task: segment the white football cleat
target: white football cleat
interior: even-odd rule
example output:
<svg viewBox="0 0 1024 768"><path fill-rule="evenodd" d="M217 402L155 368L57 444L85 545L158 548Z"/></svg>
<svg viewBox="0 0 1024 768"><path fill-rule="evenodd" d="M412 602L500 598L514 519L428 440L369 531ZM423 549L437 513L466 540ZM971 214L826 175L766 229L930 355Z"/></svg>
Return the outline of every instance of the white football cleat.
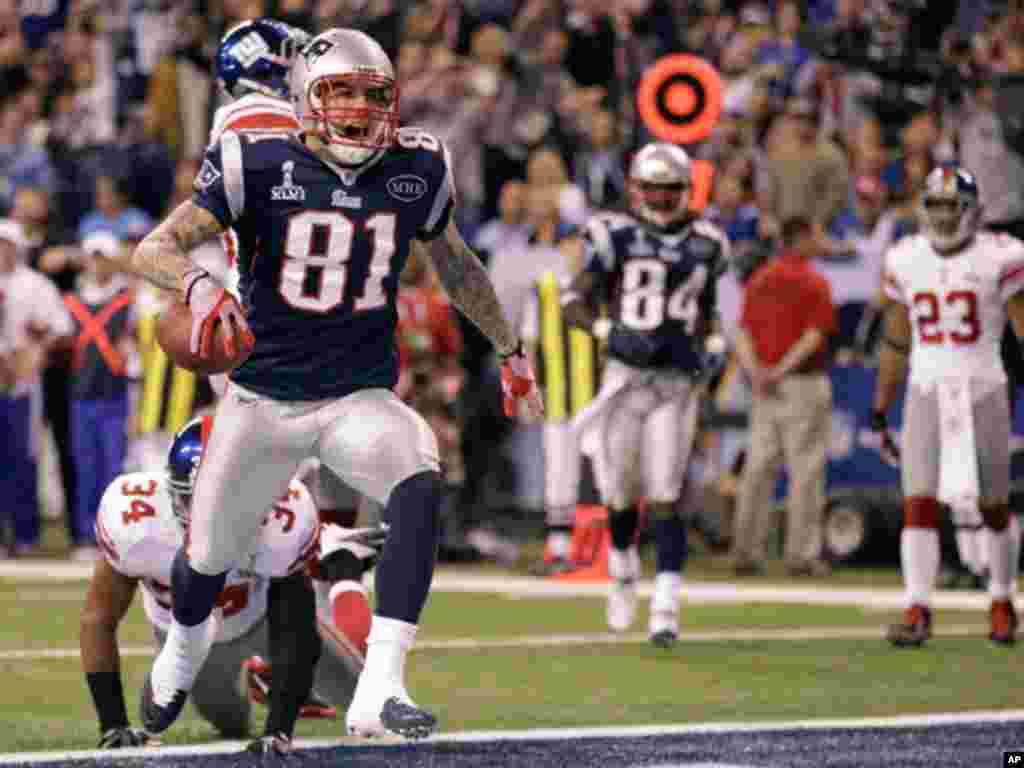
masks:
<svg viewBox="0 0 1024 768"><path fill-rule="evenodd" d="M346 715L346 727L350 735L366 738L375 738L394 733L409 739L422 739L430 735L437 728L437 721L433 714L415 705L401 683L393 682L382 684L377 681L370 681L364 673L360 678Z"/></svg>
<svg viewBox="0 0 1024 768"><path fill-rule="evenodd" d="M666 648L671 647L678 638L679 632L678 616L679 612L681 579L679 573L661 572L656 575L655 587L650 606L649 638L654 645Z"/></svg>

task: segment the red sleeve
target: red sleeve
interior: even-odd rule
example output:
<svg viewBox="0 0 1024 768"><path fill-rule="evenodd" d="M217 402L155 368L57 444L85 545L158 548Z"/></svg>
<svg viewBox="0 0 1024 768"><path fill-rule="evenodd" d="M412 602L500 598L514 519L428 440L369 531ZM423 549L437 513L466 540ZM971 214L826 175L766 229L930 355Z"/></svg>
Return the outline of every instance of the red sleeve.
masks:
<svg viewBox="0 0 1024 768"><path fill-rule="evenodd" d="M293 130L301 127L296 118L272 113L258 113L256 114L242 115L228 122L225 126L225 130L259 129L264 130Z"/></svg>
<svg viewBox="0 0 1024 768"><path fill-rule="evenodd" d="M827 280L816 274L813 282L814 292L814 309L810 318L810 327L818 328L826 336L834 334L838 327L836 311L831 298L831 291Z"/></svg>

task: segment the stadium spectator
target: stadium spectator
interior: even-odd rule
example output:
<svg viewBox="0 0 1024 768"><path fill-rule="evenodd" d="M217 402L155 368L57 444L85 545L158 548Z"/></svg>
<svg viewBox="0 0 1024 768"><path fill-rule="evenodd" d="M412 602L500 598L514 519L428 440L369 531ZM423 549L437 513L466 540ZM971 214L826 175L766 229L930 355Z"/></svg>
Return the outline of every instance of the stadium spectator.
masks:
<svg viewBox="0 0 1024 768"><path fill-rule="evenodd" d="M28 125L20 94L6 94L0 107L0 209L9 211L13 205L15 192L22 186L33 186L42 188L51 196L57 189L57 176L45 150L30 144L27 139Z"/></svg>
<svg viewBox="0 0 1024 768"><path fill-rule="evenodd" d="M575 154L573 178L574 184L583 189L588 207L602 209L617 208L624 201L625 185L625 162L621 136L615 114L607 109L595 109L586 113L584 121L584 138Z"/></svg>
<svg viewBox="0 0 1024 768"><path fill-rule="evenodd" d="M785 120L778 127L777 142L768 149L759 198L762 216L779 223L796 216L808 215L820 241L828 227L847 205L849 190L848 160L834 142L819 135L819 106L807 98L792 98L786 103Z"/></svg>
<svg viewBox="0 0 1024 768"><path fill-rule="evenodd" d="M54 345L72 332L71 320L54 285L44 276L23 263L27 242L19 224L11 219L0 219L0 350L5 355L3 389L0 393L0 432L4 435L2 461L5 470L0 473L0 497L7 520L0 521L0 525L10 524L13 529L9 551L15 555L29 554L38 546L40 537L35 440L33 430L34 398L38 397L40 374Z"/></svg>
<svg viewBox="0 0 1024 768"><path fill-rule="evenodd" d="M789 470L785 548L786 568L791 575L822 575L830 569L820 558L825 500L825 470L831 425L831 385L826 370L827 339L835 331L836 319L827 281L808 263L817 253L817 240L811 219L795 216L782 223L782 253L754 273L746 287L736 349L739 362L754 384L749 450L742 477L734 533L734 570L737 576L758 573L765 563L769 521L774 518L771 499L782 459Z"/></svg>
<svg viewBox="0 0 1024 768"><path fill-rule="evenodd" d="M134 342L133 292L130 280L113 269L123 245L109 232L97 231L84 238L81 245L83 271L78 278L75 291L65 294L64 300L76 325L71 361L70 413L71 445L76 473L77 494L71 531L74 560L93 561L99 556L94 531L97 511L104 489L123 469L128 428L131 379L139 377L137 354Z"/></svg>
<svg viewBox="0 0 1024 768"><path fill-rule="evenodd" d="M866 309L875 297L880 280L883 255L890 245L908 232L906 224L894 213L886 211L887 189L877 177L860 176L854 184L853 203L830 225L826 244L815 265L829 283L833 301L838 310L838 331L833 340L834 347L850 349L855 346L858 331Z"/></svg>
<svg viewBox="0 0 1024 768"><path fill-rule="evenodd" d="M123 241L140 241L153 226L153 219L142 210L130 205L131 181L125 176L100 175L95 181L95 210L85 215L79 226L79 238L83 239L94 233L106 231Z"/></svg>

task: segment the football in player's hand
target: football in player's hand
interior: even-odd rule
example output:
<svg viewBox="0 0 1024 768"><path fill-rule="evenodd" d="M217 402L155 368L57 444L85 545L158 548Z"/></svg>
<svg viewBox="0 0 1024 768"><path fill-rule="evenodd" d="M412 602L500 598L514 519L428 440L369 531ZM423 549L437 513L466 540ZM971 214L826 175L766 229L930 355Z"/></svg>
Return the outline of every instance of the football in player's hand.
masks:
<svg viewBox="0 0 1024 768"><path fill-rule="evenodd" d="M156 326L156 338L161 347L175 365L202 375L208 375L229 372L246 361L252 351L252 346L245 343L241 334L235 333L235 354L229 355L225 347L225 333L221 323L217 320L214 330L209 356L203 359L190 351L190 340L192 325L192 317L190 308L183 302L174 302L159 316Z"/></svg>

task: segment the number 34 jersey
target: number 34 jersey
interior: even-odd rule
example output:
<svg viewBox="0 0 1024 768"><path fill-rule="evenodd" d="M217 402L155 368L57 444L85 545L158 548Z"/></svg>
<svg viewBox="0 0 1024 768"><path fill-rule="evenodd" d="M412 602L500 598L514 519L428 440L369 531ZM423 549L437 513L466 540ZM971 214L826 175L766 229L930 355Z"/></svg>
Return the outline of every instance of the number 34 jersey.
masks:
<svg viewBox="0 0 1024 768"><path fill-rule="evenodd" d="M612 321L628 332L649 337L654 352L649 362L650 366L696 371L702 367L702 346L696 335L715 311L717 280L725 270L729 256L729 246L725 235L709 222L698 219L674 235L653 230L628 214L600 214L589 221L584 233L586 269L599 277ZM614 345L610 343L609 354L615 356Z"/></svg>
<svg viewBox="0 0 1024 768"><path fill-rule="evenodd" d="M114 570L127 577L139 579L143 587L143 606L148 619L157 628L167 631L171 618L171 569L175 553L184 541L184 530L174 516L165 474L161 472L139 472L119 476L107 488L102 498L96 519L96 538L104 557ZM293 480L286 496L271 508L261 528L244 568L231 570L217 602L220 624L216 642L227 642L248 632L266 614L269 579L285 576L304 566L315 553L319 542L319 526L316 508L306 486Z"/></svg>
<svg viewBox="0 0 1024 768"><path fill-rule="evenodd" d="M443 233L450 217L455 195L447 151L436 138L416 128L401 128L394 145L370 163L354 170L323 161L303 144L297 134L251 131L227 131L207 152L194 184L193 202L213 214L223 226L233 228L238 238L238 267L242 302L256 340L251 357L231 374L231 379L249 390L281 400L316 400L341 397L366 387L392 388L398 380L398 360L395 339L397 281L407 259L411 240L432 240Z"/></svg>
<svg viewBox="0 0 1024 768"><path fill-rule="evenodd" d="M1008 235L979 232L966 247L949 256L943 256L933 248L926 237L918 234L901 239L887 252L883 277L883 289L887 297L908 307L913 330L910 363L910 383L927 386L958 371L968 373L971 378L996 382L1006 381L1000 353L1000 341L1007 321L1006 304L1011 297L1024 289L1024 243Z"/></svg>

